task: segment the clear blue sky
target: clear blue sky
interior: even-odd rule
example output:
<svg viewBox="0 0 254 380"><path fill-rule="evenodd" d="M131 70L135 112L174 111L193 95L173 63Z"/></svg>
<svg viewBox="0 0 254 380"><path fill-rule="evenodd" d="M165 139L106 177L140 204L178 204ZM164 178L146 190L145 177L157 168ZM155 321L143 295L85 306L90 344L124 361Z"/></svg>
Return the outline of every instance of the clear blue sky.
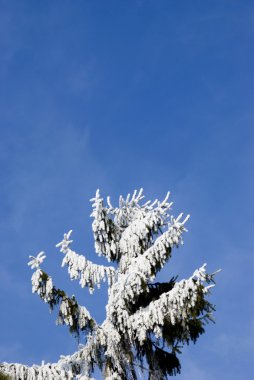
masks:
<svg viewBox="0 0 254 380"><path fill-rule="evenodd" d="M0 0L0 150L1 170L0 203L1 207L0 276L0 361L12 361L30 364L57 360L59 355L73 352L77 345L65 327L55 327L55 315L50 315L47 306L31 293L30 278L32 273L27 264L28 256L44 250L48 256L44 267L58 285L77 295L80 302L85 304L100 322L104 318L105 288L90 296L86 290L80 291L78 284L70 283L66 270L60 268L62 257L54 246L71 227L74 231L74 248L97 262L105 262L94 256L89 201L99 186L104 195L111 194L114 202L119 195L143 186L148 198L161 197L170 189L174 203L174 213L191 213L184 247L176 251L173 258L159 276L165 280L179 273L179 278L189 276L195 268L207 261L210 272L222 267L211 300L217 305L216 324L208 326L207 331L194 346L187 347L182 356L182 373L178 380L240 380L253 378L254 329L253 260L253 214L254 48L254 1L125 0L60 0L28 1Z"/></svg>

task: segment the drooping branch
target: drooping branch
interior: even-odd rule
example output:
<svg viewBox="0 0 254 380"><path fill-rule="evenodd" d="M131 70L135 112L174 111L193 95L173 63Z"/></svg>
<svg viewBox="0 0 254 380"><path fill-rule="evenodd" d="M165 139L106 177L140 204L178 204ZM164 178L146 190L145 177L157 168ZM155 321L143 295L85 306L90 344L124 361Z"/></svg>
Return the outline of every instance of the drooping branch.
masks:
<svg viewBox="0 0 254 380"><path fill-rule="evenodd" d="M62 267L66 265L68 266L68 272L72 280L79 280L81 287L87 286L92 294L95 286L100 287L101 281L105 281L107 279L109 287L113 282L115 275L115 270L113 266L109 267L102 265L97 265L86 259L84 255L80 255L70 249L69 247L72 240L69 240L72 231L70 231L66 234L64 234L64 238L61 242L57 244L57 247L60 247L60 252L64 253L64 258L62 262Z"/></svg>
<svg viewBox="0 0 254 380"><path fill-rule="evenodd" d="M69 326L70 332L75 334L79 336L81 331L91 331L96 326L96 322L94 320L91 316L89 312L84 306L80 306L74 296L68 297L64 291L54 286L51 277L46 273L40 269L37 269L32 276L32 292L35 293L36 292L45 303L48 303L51 310L58 306L59 306L58 316L57 320L57 324L61 325L65 325Z"/></svg>
<svg viewBox="0 0 254 380"><path fill-rule="evenodd" d="M205 282L211 282L211 275L207 275L205 272L205 263L198 271L197 269L189 279L180 281L168 292L162 294L158 300L153 301L146 307L140 309L129 317L129 323L133 327L127 331L131 332L130 340L137 339L142 344L145 340L147 336L147 333L153 332L157 338L163 338L163 327L167 321L173 327L179 323L184 329L188 336L189 331L185 328L190 320L194 320L203 315L208 319L210 318L210 313L214 310L211 304L204 300L204 295L208 293L211 285L205 286Z"/></svg>
<svg viewBox="0 0 254 380"><path fill-rule="evenodd" d="M40 266L46 257L42 251L36 257L30 256L31 261L27 264L33 269L36 269L31 278L32 286L32 292L37 293L44 302L48 304L51 310L58 306L59 306L57 324L64 324L69 326L70 332L75 334L79 337L81 331L92 331L96 325L96 323L86 308L78 304L74 296L68 297L64 291L54 286L52 279L47 273L41 270Z"/></svg>

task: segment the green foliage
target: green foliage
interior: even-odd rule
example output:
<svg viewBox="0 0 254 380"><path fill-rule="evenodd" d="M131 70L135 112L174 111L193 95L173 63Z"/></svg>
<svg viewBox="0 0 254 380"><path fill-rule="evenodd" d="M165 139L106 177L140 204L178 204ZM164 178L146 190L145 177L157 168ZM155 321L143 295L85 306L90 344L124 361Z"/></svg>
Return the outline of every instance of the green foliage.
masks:
<svg viewBox="0 0 254 380"><path fill-rule="evenodd" d="M195 343L201 334L205 332L205 325L212 320L210 314L215 310L213 305L205 299L204 288L202 284L198 288L196 304L190 311L190 318L185 326L180 322L173 324L165 317L162 329L162 339L157 339L156 345L154 342L154 336L152 330L142 346L136 339L135 346L138 359L143 362L144 357L148 365L149 380L158 380L168 378L166 377L180 374L181 366L176 354L181 354L182 345L191 341ZM158 299L164 293L173 289L177 278L173 277L169 282L149 284L149 291L141 294L133 307L132 313L140 307L146 307L151 302Z"/></svg>
<svg viewBox="0 0 254 380"><path fill-rule="evenodd" d="M143 363L145 357L148 367L147 369L149 374L148 376L148 380L163 380L167 378L167 376L171 376L175 375L180 374L181 366L179 360L176 355L175 351L178 351L173 349L171 353L157 346L153 341L152 335L143 343L145 344L141 345L137 342L136 343L137 358Z"/></svg>
<svg viewBox="0 0 254 380"><path fill-rule="evenodd" d="M2 372L0 372L0 380L11 380L11 377L7 375Z"/></svg>
<svg viewBox="0 0 254 380"><path fill-rule="evenodd" d="M148 306L151 302L157 300L162 294L171 290L172 290L175 284L177 277L173 277L169 282L157 283L148 284L148 291L145 291L139 295L137 299L134 304L129 305L129 307L131 314L135 313L140 307L144 307Z"/></svg>

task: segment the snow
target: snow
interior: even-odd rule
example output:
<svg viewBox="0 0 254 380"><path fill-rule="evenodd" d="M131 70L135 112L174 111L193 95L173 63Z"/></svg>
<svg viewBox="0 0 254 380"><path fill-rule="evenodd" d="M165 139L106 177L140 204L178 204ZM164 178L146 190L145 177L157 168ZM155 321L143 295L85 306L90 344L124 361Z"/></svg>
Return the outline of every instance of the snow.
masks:
<svg viewBox="0 0 254 380"><path fill-rule="evenodd" d="M39 268L41 266L39 265L43 263L43 262L46 257L46 256L42 250L36 257L32 256L30 256L28 257L32 259L28 262L28 265L31 266L31 269Z"/></svg>
<svg viewBox="0 0 254 380"><path fill-rule="evenodd" d="M59 250L65 254L64 258L62 262L62 267L66 265L68 266L68 272L70 276L71 280L80 279L80 283L81 287L88 286L90 293L93 293L96 284L99 289L100 283L102 281L108 280L108 284L111 285L113 281L115 275L115 271L114 267L106 267L102 265L98 265L93 263L85 258L84 255L79 255L75 252L70 249L69 247L72 240L67 240L70 236L71 231L69 231L68 234L64 234L64 240L56 245L62 248Z"/></svg>
<svg viewBox="0 0 254 380"><path fill-rule="evenodd" d="M71 249L71 238L72 230L64 234L62 241L56 245L64 255L62 266L67 266L71 280L78 280L81 287L87 287L92 294L95 287L99 288L101 281L108 281L109 295L105 321L99 326L84 306L77 304L75 298L70 298L63 292L58 294L59 312L57 323L73 327L75 323L80 331L87 328L86 344L82 346L72 355L61 357L57 363L28 366L12 363L2 363L0 369L17 380L72 379L86 380L91 379L94 363L101 364L103 368L106 380L115 380L124 378L124 372L132 367L130 356L125 351L133 352L133 340L138 340L141 345L146 341L148 334L152 333L157 338L163 338L162 328L167 321L173 326L178 323L185 327L192 314L192 310L195 306L200 293L208 294L213 285L208 285L213 281L214 273L210 276L206 271L206 264L196 270L190 278L176 282L172 289L163 293L145 307L141 307L132 314L130 306L134 304L143 292L149 292L148 284L155 279L157 273L171 257L173 249L183 243L183 234L187 231L185 225L190 216L181 214L175 219L170 213L172 202L168 203L169 192L163 201L158 200L141 203L144 198L143 188L124 198L120 195L118 207L113 207L109 196L106 207L98 189L92 200L92 228L95 245L95 251L99 256L103 255L109 261L116 262L118 267L99 265L93 263ZM45 303L54 304L57 290L53 284L52 278L40 268L46 256L41 251L36 257L30 256L29 266L35 270L32 276L32 292L38 294Z"/></svg>

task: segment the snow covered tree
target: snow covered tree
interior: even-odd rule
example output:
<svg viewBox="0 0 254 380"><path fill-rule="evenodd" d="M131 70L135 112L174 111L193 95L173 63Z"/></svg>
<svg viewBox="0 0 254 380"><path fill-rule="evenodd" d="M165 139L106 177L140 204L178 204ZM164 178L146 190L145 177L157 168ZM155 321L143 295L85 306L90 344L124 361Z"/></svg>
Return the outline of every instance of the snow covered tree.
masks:
<svg viewBox="0 0 254 380"><path fill-rule="evenodd" d="M198 269L188 278L178 281L174 276L167 282L154 282L158 272L171 257L173 249L183 243L182 235L186 231L185 224L190 216L184 218L182 213L176 218L169 214L172 204L168 202L169 192L163 201L143 202L143 189L124 198L120 195L118 207L113 207L108 196L105 204L98 189L92 201L93 232L96 252L99 256L103 255L113 266L96 265L71 249L71 231L65 234L61 242L56 245L64 255L62 266L67 266L71 280L79 280L81 287L87 287L91 294L101 281L108 281L108 301L105 320L100 326L84 306L79 305L75 297L69 297L65 292L54 285L52 279L41 267L46 256L41 252L35 257L30 256L29 266L35 270L32 276L32 290L52 309L56 308L58 312L57 324L67 325L71 333L83 339L83 343L73 355L61 356L57 363L28 366L14 363L4 363L0 365L0 370L17 380L73 379L86 380L92 378L95 366L101 370L105 379L110 380L138 379L142 371L143 377L152 380L165 380L168 376L179 374L181 368L178 356L181 352L181 346L191 341L195 343L199 336L204 333L204 326L212 319L213 305L206 299L214 285L214 277L216 272L211 274L206 273L206 263Z"/></svg>

